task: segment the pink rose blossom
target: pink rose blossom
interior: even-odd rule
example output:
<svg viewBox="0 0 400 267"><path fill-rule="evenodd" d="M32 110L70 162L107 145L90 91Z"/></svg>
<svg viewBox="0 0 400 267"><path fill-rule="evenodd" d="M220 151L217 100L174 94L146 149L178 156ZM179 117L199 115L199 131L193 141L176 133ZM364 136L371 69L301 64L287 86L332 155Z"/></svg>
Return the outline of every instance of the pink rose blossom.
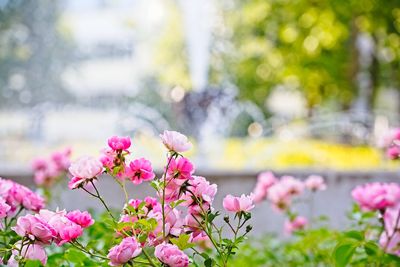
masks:
<svg viewBox="0 0 400 267"><path fill-rule="evenodd" d="M168 206L166 206L165 211L166 217L165 221L166 221L165 225L165 229L166 233L167 233L174 236L178 236L182 233L183 219L180 218L181 212L176 209L172 209ZM160 225L162 228L162 221Z"/></svg>
<svg viewBox="0 0 400 267"><path fill-rule="evenodd" d="M254 206L253 200L254 196L252 194L248 196L247 196L243 194L239 197L236 197L229 194L223 200L223 206L226 211L233 212L248 212L253 209L255 205Z"/></svg>
<svg viewBox="0 0 400 267"><path fill-rule="evenodd" d="M400 154L400 147L396 145L394 145L392 146L387 148L386 154L388 158L393 160L399 158Z"/></svg>
<svg viewBox="0 0 400 267"><path fill-rule="evenodd" d="M386 252L400 256L400 233L398 229L400 228L400 220L397 218L400 214L399 206L394 208L390 208L386 210L384 216L383 216L385 231L383 231L380 237L379 243L382 248L386 248ZM397 226L396 224L397 221Z"/></svg>
<svg viewBox="0 0 400 267"><path fill-rule="evenodd" d="M69 187L70 189L74 189L78 187L84 183L95 178L97 175L101 174L103 170L103 166L101 162L93 157L89 157L85 156L87 157L82 157L70 165L69 171L73 177L70 181L69 183Z"/></svg>
<svg viewBox="0 0 400 267"><path fill-rule="evenodd" d="M256 186L253 192L254 194L254 199L255 203L258 203L266 199L268 193L268 189L274 184L278 181L276 179L272 172L263 172L258 175L257 182Z"/></svg>
<svg viewBox="0 0 400 267"><path fill-rule="evenodd" d="M164 131L163 135L160 134L163 143L168 150L180 153L188 150L192 148L192 145L188 140L186 136L178 132L174 131Z"/></svg>
<svg viewBox="0 0 400 267"><path fill-rule="evenodd" d="M305 185L309 190L314 191L321 191L326 190L327 187L322 177L317 175L312 175L308 177L305 182Z"/></svg>
<svg viewBox="0 0 400 267"><path fill-rule="evenodd" d="M38 260L45 266L47 262L47 255L45 250L43 246L37 243L26 245L21 248L22 241L18 241L18 242L14 244L14 245L16 249L12 250L12 255L7 264L7 266L14 267L18 267L19 265L17 261L16 262L15 257L19 255L23 255L25 259L36 260Z"/></svg>
<svg viewBox="0 0 400 267"><path fill-rule="evenodd" d="M0 198L0 219L7 217L7 213L9 212L11 208L5 201L1 196Z"/></svg>
<svg viewBox="0 0 400 267"><path fill-rule="evenodd" d="M292 196L297 196L301 194L303 192L304 188L304 183L298 179L295 178L291 176L282 176L279 182L285 187L286 187L288 194Z"/></svg>
<svg viewBox="0 0 400 267"><path fill-rule="evenodd" d="M27 236L31 239L37 240L41 242L46 244L50 244L53 239L56 235L56 230L45 221L38 216L33 215L29 214L28 215L22 216L17 219L16 226L11 228L21 237Z"/></svg>
<svg viewBox="0 0 400 267"><path fill-rule="evenodd" d="M291 202L291 195L289 195L287 188L283 183L278 182L269 188L267 197L271 202L273 206L276 210L281 211L285 210L290 206Z"/></svg>
<svg viewBox="0 0 400 267"><path fill-rule="evenodd" d="M188 206L192 205L196 205L196 204L193 199L193 194L197 199L201 201L204 209L205 209L212 203L217 192L217 186L216 184L212 184L203 177L199 176L192 176L193 180L190 180L189 183L188 190L182 198L187 200L184 204Z"/></svg>
<svg viewBox="0 0 400 267"><path fill-rule="evenodd" d="M307 219L301 216L298 216L291 221L287 220L284 225L284 230L286 234L292 234L294 231L303 230L308 223Z"/></svg>
<svg viewBox="0 0 400 267"><path fill-rule="evenodd" d="M374 210L382 210L394 206L400 202L400 186L395 183L380 183L376 182L374 183L369 183L364 185L358 186L353 190L351 194L354 200L359 204L362 209L371 211Z"/></svg>
<svg viewBox="0 0 400 267"><path fill-rule="evenodd" d="M116 151L125 150L127 150L131 145L131 140L129 137L125 137L113 136L108 139L108 144L110 148Z"/></svg>
<svg viewBox="0 0 400 267"><path fill-rule="evenodd" d="M178 200L180 196L180 194L181 184L179 184L175 181L177 180L169 180L171 181L167 181L167 185L164 192L164 195L165 200L167 203ZM163 192L159 192L159 197L162 197L163 193Z"/></svg>
<svg viewBox="0 0 400 267"><path fill-rule="evenodd" d="M127 237L122 240L120 244L115 246L110 249L108 254L107 256L110 260L109 265L112 266L118 266L123 265L129 261L133 258L137 257L142 251L142 249L139 244L134 237Z"/></svg>
<svg viewBox="0 0 400 267"><path fill-rule="evenodd" d="M81 226L75 223L66 217L66 211L64 210L55 212L47 210L41 210L38 215L45 221L56 231L56 235L54 240L57 245L60 246L65 243L72 241L79 237L83 234L83 230Z"/></svg>
<svg viewBox="0 0 400 267"><path fill-rule="evenodd" d="M175 245L163 243L157 246L156 246L154 255L164 264L170 267L187 267L189 264L189 260L188 256Z"/></svg>
<svg viewBox="0 0 400 267"><path fill-rule="evenodd" d="M94 223L94 221L89 213L86 211L81 212L80 210L73 210L75 211L68 212L66 215L67 218L73 222L77 224L83 228L86 228L90 226Z"/></svg>
<svg viewBox="0 0 400 267"><path fill-rule="evenodd" d="M44 207L44 200L43 198L26 187L17 183L10 181L8 185L5 186L9 189L2 195L6 201L11 207L11 211L15 211L18 207L20 205L26 209L34 211L38 211ZM11 187L8 186L11 185Z"/></svg>
<svg viewBox="0 0 400 267"><path fill-rule="evenodd" d="M67 170L71 163L70 160L71 152L72 152L71 148L66 148L65 150L61 151L57 151L52 154L51 157L52 162L55 163L55 164L59 170Z"/></svg>
<svg viewBox="0 0 400 267"><path fill-rule="evenodd" d="M149 181L153 179L154 179L155 175L152 168L151 163L151 162L143 158L140 158L130 162L129 166L126 171L126 174L131 181L135 184L139 184L143 182L144 181Z"/></svg>
<svg viewBox="0 0 400 267"><path fill-rule="evenodd" d="M192 163L186 158L182 157L177 160L173 159L170 162L167 172L168 175L167 180L174 179L177 184L181 185L186 181L190 179L192 179L192 177L191 177L194 172L194 167Z"/></svg>

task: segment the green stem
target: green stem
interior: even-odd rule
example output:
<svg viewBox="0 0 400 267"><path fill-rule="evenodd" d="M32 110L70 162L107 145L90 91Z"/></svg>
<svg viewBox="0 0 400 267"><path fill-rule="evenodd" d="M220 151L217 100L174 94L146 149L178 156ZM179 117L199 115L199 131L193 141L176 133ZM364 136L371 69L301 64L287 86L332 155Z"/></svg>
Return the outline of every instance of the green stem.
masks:
<svg viewBox="0 0 400 267"><path fill-rule="evenodd" d="M153 262L151 258L145 250L143 247L142 251L145 256L147 259L150 265L154 267L157 267L157 265Z"/></svg>
<svg viewBox="0 0 400 267"><path fill-rule="evenodd" d="M95 190L97 195L96 197L98 198L106 209L111 218L113 219L114 223L116 223L115 217L112 214L110 210L101 196L97 188L93 182L94 181L90 181L90 182ZM85 191L90 192L88 191L84 189ZM89 193L92 195L94 194Z"/></svg>
<svg viewBox="0 0 400 267"><path fill-rule="evenodd" d="M162 216L163 232L162 230L163 235L163 239L165 239L166 235L165 230L165 222L166 218L165 213L165 196L166 182L166 178L169 167L170 164L173 158L173 157L177 155L176 152L173 152L169 158L168 162L167 163L166 168L163 175L162 182L163 182L162 187L162 197L161 201L162 211Z"/></svg>

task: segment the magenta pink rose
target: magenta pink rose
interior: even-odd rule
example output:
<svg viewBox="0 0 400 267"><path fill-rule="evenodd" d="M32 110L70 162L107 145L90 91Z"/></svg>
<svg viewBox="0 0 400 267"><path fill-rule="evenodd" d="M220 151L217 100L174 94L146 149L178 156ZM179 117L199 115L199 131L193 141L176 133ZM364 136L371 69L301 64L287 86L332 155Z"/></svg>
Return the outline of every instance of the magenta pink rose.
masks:
<svg viewBox="0 0 400 267"><path fill-rule="evenodd" d="M97 175L101 174L103 170L103 166L101 162L95 158L86 156L87 157L82 157L70 165L69 171L73 177L70 181L69 183L69 187L70 189L74 189L91 180L95 178L96 178Z"/></svg>
<svg viewBox="0 0 400 267"><path fill-rule="evenodd" d="M193 164L187 159L188 158L182 157L177 160L173 159L170 162L169 167L167 171L167 176L168 174L167 180L169 180L173 179L177 184L181 185L185 182L190 179L192 179L192 174L195 172Z"/></svg>
<svg viewBox="0 0 400 267"><path fill-rule="evenodd" d="M292 220L286 220L284 226L284 230L286 234L292 234L294 231L303 230L308 223L307 219L301 216L297 216Z"/></svg>
<svg viewBox="0 0 400 267"><path fill-rule="evenodd" d="M233 212L248 212L254 208L253 196L252 194L248 196L247 196L243 194L239 197L236 197L229 194L223 200L223 206L226 211Z"/></svg>
<svg viewBox="0 0 400 267"><path fill-rule="evenodd" d="M67 218L73 222L77 224L83 228L86 228L92 225L93 225L94 221L89 213L86 211L81 212L80 210L73 210L75 211L68 212L66 215Z"/></svg>
<svg viewBox="0 0 400 267"><path fill-rule="evenodd" d="M179 153L184 152L192 148L192 144L188 141L188 138L184 135L178 132L174 131L164 131L164 133L160 135L162 141L166 148L170 151L178 152Z"/></svg>
<svg viewBox="0 0 400 267"><path fill-rule="evenodd" d="M175 245L162 243L157 246L156 246L154 255L164 264L170 267L187 267L189 264L189 260L188 256Z"/></svg>
<svg viewBox="0 0 400 267"><path fill-rule="evenodd" d="M359 204L362 209L371 211L374 210L383 210L387 208L393 207L400 202L400 186L395 183L380 183L376 182L374 183L370 183L356 187L351 193L354 200Z"/></svg>
<svg viewBox="0 0 400 267"><path fill-rule="evenodd" d="M386 154L388 158L394 160L394 159L398 159L400 156L400 147L396 145L394 145L389 147L388 147L386 151Z"/></svg>
<svg viewBox="0 0 400 267"><path fill-rule="evenodd" d="M57 234L56 230L38 215L34 216L35 215L27 214L29 215L22 216L17 219L16 226L11 228L21 237L27 236L32 239L39 241L46 244L50 244Z"/></svg>
<svg viewBox="0 0 400 267"><path fill-rule="evenodd" d="M136 257L142 252L142 249L139 244L134 237L127 237L122 240L120 244L115 246L110 249L108 254L107 256L110 260L109 265L112 266L119 266L124 264Z"/></svg>
<svg viewBox="0 0 400 267"><path fill-rule="evenodd" d="M149 181L153 179L154 179L155 175L152 168L151 163L151 162L143 158L140 158L130 162L129 166L126 171L126 176L135 184L140 184L144 181Z"/></svg>
<svg viewBox="0 0 400 267"><path fill-rule="evenodd" d="M108 139L108 144L110 148L116 151L127 150L131 145L131 140L129 137L125 137L113 136Z"/></svg>
<svg viewBox="0 0 400 267"><path fill-rule="evenodd" d="M314 191L321 191L326 190L327 187L324 180L321 176L315 175L311 175L306 179L305 184L305 185L309 190Z"/></svg>

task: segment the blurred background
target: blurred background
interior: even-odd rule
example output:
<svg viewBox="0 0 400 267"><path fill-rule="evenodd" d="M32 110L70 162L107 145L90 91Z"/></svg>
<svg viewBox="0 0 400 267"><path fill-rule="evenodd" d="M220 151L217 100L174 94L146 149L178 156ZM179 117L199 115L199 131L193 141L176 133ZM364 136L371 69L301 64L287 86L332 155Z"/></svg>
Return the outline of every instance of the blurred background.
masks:
<svg viewBox="0 0 400 267"><path fill-rule="evenodd" d="M256 172L267 169L322 171L393 170L396 163L388 163L376 144L388 129L399 124L400 100L400 5L399 1L307 0L118 0L0 0L0 175L30 173L29 164L32 158L65 147L72 147L74 158L86 154L97 155L110 135L128 135L134 138L135 155L147 156L159 169L165 156L157 135L165 129L174 129L189 135L197 145L191 155L200 170L217 173Z"/></svg>

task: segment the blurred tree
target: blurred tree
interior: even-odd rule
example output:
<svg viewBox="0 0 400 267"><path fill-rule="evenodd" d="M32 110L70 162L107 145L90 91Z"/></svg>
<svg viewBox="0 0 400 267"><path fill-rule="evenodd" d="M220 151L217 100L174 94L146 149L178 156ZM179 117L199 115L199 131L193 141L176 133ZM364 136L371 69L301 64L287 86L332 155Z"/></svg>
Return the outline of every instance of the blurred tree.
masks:
<svg viewBox="0 0 400 267"><path fill-rule="evenodd" d="M60 80L62 71L66 61L64 60L71 51L71 47L62 35L58 22L58 17L60 6L60 1L46 0L35 1L23 0L6 0L0 2L0 103L1 107L10 106L30 106L47 101L60 102L66 101L68 93L64 91Z"/></svg>
<svg viewBox="0 0 400 267"><path fill-rule="evenodd" d="M335 101L341 108L348 109L356 98L362 94L365 98L367 109L371 108L378 88L382 86L399 88L400 32L400 1L356 0L321 0L317 1L293 0L255 0L239 1L233 0L234 5L228 5L225 18L227 27L233 27L232 41L236 49L233 55L225 55L226 65L230 76L240 88L241 98L250 99L264 108L266 96L278 85L291 89L301 90L306 98L309 114L315 106L328 101ZM370 61L361 59L367 55L361 53L363 36L372 49Z"/></svg>

